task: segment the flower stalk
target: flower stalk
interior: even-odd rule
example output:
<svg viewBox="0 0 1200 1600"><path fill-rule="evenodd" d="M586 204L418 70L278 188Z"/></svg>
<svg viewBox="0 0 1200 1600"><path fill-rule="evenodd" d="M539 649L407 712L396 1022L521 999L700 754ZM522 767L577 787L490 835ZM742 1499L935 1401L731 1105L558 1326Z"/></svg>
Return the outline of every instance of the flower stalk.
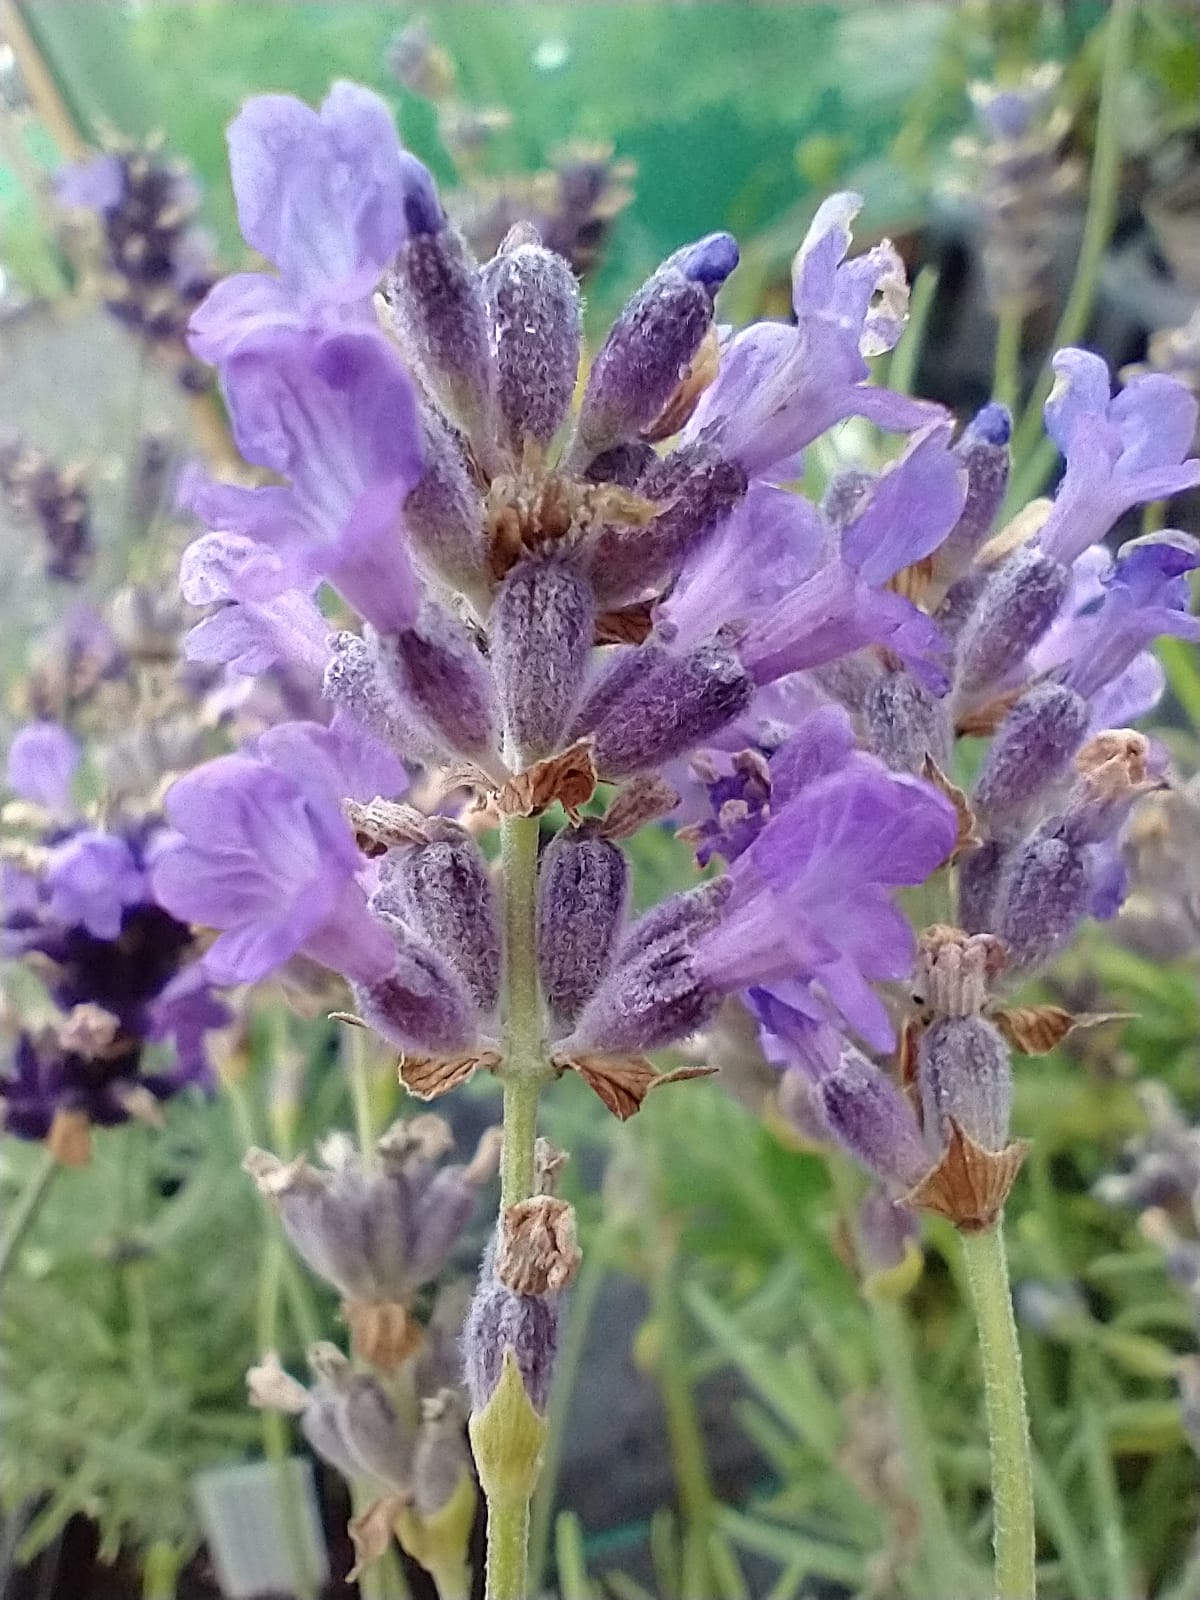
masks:
<svg viewBox="0 0 1200 1600"><path fill-rule="evenodd" d="M0 1282L4 1279L12 1265L28 1231L36 1218L61 1165L51 1150L46 1147L30 1172L24 1187L13 1203L0 1244Z"/></svg>
<svg viewBox="0 0 1200 1600"><path fill-rule="evenodd" d="M1001 1221L986 1229L959 1234L978 1334L983 1369L992 1476L996 1600L1033 1600L1036 1594L1033 1471L1023 1377Z"/></svg>

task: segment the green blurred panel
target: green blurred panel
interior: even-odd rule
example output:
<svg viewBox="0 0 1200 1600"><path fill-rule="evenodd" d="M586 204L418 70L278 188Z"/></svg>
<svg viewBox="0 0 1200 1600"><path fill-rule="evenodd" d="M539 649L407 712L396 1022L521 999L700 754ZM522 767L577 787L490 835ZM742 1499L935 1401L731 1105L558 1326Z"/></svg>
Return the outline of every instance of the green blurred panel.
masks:
<svg viewBox="0 0 1200 1600"><path fill-rule="evenodd" d="M906 105L930 69L955 8L921 3L885 7L818 5L436 5L425 9L436 37L457 61L463 97L470 105L506 105L515 122L487 154L490 171L537 168L568 138L607 141L638 164L637 198L621 223L606 278L626 282L683 240L722 225L750 235L804 199L808 182L835 179L880 156L900 127ZM445 177L449 171L429 109L390 80L384 61L388 40L416 11L390 5L237 3L220 0L129 5L103 0L32 0L26 11L78 116L91 135L106 127L137 136L161 127L172 146L190 158L210 187L210 216L231 258L238 249L225 170L223 128L247 94L285 89L315 101L339 75L369 83L392 98L408 142Z"/></svg>

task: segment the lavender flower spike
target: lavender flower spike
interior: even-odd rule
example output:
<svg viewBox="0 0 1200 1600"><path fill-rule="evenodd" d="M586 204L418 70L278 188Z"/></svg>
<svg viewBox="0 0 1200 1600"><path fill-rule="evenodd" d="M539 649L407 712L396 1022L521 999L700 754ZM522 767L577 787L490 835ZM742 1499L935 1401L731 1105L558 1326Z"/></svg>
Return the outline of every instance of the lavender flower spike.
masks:
<svg viewBox="0 0 1200 1600"><path fill-rule="evenodd" d="M40 721L26 725L14 735L9 747L5 775L6 784L17 795L40 806L53 815L64 817L71 815L71 787L80 759L80 750L74 738L57 722Z"/></svg>
<svg viewBox="0 0 1200 1600"><path fill-rule="evenodd" d="M1115 398L1111 397L1108 369L1102 358L1088 351L1068 348L1058 352L1052 363L1059 380L1045 406L1046 427L1065 458L1067 467L1052 510L1041 532L1040 545L1047 554L1069 564L1090 545L1100 542L1122 514L1133 506L1174 495L1200 482L1200 461L1188 455L1197 427L1198 404L1182 383L1163 374L1147 374L1133 379Z"/></svg>

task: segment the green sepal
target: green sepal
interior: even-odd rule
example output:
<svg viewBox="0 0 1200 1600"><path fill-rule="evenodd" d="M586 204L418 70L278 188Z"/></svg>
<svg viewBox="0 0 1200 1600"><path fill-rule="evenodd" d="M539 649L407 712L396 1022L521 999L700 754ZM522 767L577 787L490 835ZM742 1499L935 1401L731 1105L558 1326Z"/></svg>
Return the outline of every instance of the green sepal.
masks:
<svg viewBox="0 0 1200 1600"><path fill-rule="evenodd" d="M485 1407L471 1416L467 1424L480 1482L489 1501L526 1501L532 1494L539 1476L546 1425L528 1399L512 1349L505 1349L500 1380Z"/></svg>

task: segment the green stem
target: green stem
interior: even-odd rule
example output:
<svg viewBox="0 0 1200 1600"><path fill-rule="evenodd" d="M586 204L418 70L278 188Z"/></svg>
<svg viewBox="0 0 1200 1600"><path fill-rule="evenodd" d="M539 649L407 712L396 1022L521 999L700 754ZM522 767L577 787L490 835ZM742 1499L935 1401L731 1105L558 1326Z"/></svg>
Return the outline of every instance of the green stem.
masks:
<svg viewBox="0 0 1200 1600"><path fill-rule="evenodd" d="M924 346L927 323L936 295L939 278L937 270L927 266L920 270L913 283L910 299L908 320L903 337L891 357L887 378L888 387L900 393L909 394L913 391L920 359Z"/></svg>
<svg viewBox="0 0 1200 1600"><path fill-rule="evenodd" d="M875 1353L900 1432L908 1474L907 1487L920 1510L923 1559L933 1592L974 1593L964 1555L957 1541L944 1498L918 1380L910 1325L902 1301L863 1295L871 1321ZM828 1164L839 1207L861 1263L862 1247L858 1227L859 1190L856 1175L848 1162L836 1158Z"/></svg>
<svg viewBox="0 0 1200 1600"><path fill-rule="evenodd" d="M536 948L536 910L539 826L538 818L506 817L501 822L501 856L504 889L505 991L503 1042L503 1141L501 1165L501 1211L533 1195L535 1186L535 1156L538 1102L542 1086L551 1074L544 1048ZM487 1541L486 1600L524 1600L530 1591L527 1578L530 1505L527 1496L489 1497Z"/></svg>
<svg viewBox="0 0 1200 1600"><path fill-rule="evenodd" d="M142 1569L142 1600L175 1600L178 1578L183 1565L181 1553L168 1541L158 1541L147 1550Z"/></svg>
<svg viewBox="0 0 1200 1600"><path fill-rule="evenodd" d="M317 1594L296 1477L293 1468L288 1422L280 1413L265 1408L262 1413L262 1441L265 1456L274 1469L279 1508L291 1564L294 1593L301 1600L316 1600ZM264 1216L265 1227L258 1299L257 1340L260 1355L265 1356L278 1349L280 1301L286 1257L286 1245L274 1216Z"/></svg>
<svg viewBox="0 0 1200 1600"><path fill-rule="evenodd" d="M993 398L1014 411L1020 398L1020 362L1024 317L1024 311L1018 303L1007 303L1001 307L998 318L994 359Z"/></svg>
<svg viewBox="0 0 1200 1600"><path fill-rule="evenodd" d="M486 1600L529 1600L529 1589L526 1576L529 1527L529 1501L519 1498L506 1497L490 1499L488 1505L486 1574Z"/></svg>
<svg viewBox="0 0 1200 1600"><path fill-rule="evenodd" d="M1099 269L1111 236L1116 210L1120 162L1119 93L1137 9L1137 0L1113 0L1108 16L1095 142L1084 229L1074 278L1050 347L1051 353L1076 342L1085 331L1094 301ZM1032 392L1013 437L1012 456L1017 468L1003 515L1009 516L1037 493L1053 460L1053 443L1041 438L1042 409L1053 384L1053 372L1047 364Z"/></svg>
<svg viewBox="0 0 1200 1600"><path fill-rule="evenodd" d="M0 1283L5 1278L14 1261L27 1232L38 1214L56 1173L61 1169L61 1165L49 1149L43 1149L38 1161L31 1169L22 1190L13 1202L3 1234L0 1238Z"/></svg>
<svg viewBox="0 0 1200 1600"><path fill-rule="evenodd" d="M978 1334L984 1376L986 1409L991 1457L995 1562L995 1593L998 1600L1032 1600L1036 1594L1033 1474L1023 1379L1001 1221L986 1230L959 1235Z"/></svg>
<svg viewBox="0 0 1200 1600"><path fill-rule="evenodd" d="M377 1162L375 1135L375 1121L372 1100L368 1053L371 1036L365 1028L351 1027L346 1030L345 1040L357 1139L364 1168L368 1172L374 1169Z"/></svg>

